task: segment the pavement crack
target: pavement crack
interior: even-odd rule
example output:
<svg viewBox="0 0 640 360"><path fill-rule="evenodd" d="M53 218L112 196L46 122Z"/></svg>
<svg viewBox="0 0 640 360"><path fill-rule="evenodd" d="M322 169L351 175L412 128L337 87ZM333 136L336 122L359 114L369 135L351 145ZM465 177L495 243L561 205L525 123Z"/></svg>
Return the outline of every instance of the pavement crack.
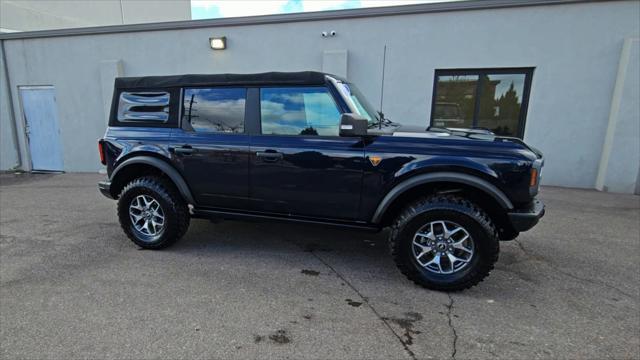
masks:
<svg viewBox="0 0 640 360"><path fill-rule="evenodd" d="M633 300L637 297L631 294L612 285L606 283L602 281L589 278L580 277L565 270L557 267L552 264L548 261L539 257L533 255L525 248L521 242L516 239L513 240L518 246L523 253L528 257L535 260L536 259L546 264L551 268L557 272L564 275L579 281L582 281L593 285L605 287L609 289L613 290Z"/></svg>
<svg viewBox="0 0 640 360"><path fill-rule="evenodd" d="M398 340L401 344L406 352L412 360L417 360L415 353L410 349L408 343L402 338L401 334L397 333L390 324L387 318L382 317L378 311L375 308L369 301L368 297L366 297L349 281L345 277L326 261L321 257L314 251L309 252L322 263L357 294L362 300L362 301L389 330Z"/></svg>
<svg viewBox="0 0 640 360"><path fill-rule="evenodd" d="M458 337L457 332L454 326L453 325L452 318L453 314L454 300L451 294L447 293L447 295L449 299L449 304L447 304L447 313L448 325L451 330L453 338L452 343L452 348L451 359L455 359L457 351L457 343Z"/></svg>

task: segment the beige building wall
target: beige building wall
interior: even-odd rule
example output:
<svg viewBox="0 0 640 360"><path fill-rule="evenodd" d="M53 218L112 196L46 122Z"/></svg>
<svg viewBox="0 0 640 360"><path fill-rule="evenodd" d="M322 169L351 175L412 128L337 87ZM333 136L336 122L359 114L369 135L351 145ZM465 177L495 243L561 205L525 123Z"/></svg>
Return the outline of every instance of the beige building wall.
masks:
<svg viewBox="0 0 640 360"><path fill-rule="evenodd" d="M66 0L0 0L0 32L45 30L67 28L128 24L185 20L191 20L190 0L165 0L161 1L141 0L104 0L88 1Z"/></svg>

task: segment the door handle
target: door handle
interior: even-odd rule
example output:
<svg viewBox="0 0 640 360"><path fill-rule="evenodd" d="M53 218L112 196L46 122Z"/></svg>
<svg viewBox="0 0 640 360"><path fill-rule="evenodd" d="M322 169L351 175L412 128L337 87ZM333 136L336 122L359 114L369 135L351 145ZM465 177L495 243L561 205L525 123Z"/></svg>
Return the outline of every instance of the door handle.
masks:
<svg viewBox="0 0 640 360"><path fill-rule="evenodd" d="M272 150L269 150L265 151L260 151L256 152L256 156L260 158L265 162L276 162L282 159L283 158L283 154L279 152Z"/></svg>
<svg viewBox="0 0 640 360"><path fill-rule="evenodd" d="M170 146L169 151L176 154L177 155L190 155L196 151L195 149L188 145L183 145L185 146L177 147L171 147Z"/></svg>

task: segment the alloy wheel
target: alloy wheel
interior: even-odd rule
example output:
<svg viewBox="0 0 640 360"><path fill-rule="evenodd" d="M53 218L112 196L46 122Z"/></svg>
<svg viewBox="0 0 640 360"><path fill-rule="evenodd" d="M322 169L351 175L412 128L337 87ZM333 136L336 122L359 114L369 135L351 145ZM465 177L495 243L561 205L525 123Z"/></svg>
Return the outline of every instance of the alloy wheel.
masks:
<svg viewBox="0 0 640 360"><path fill-rule="evenodd" d="M143 235L150 237L156 237L160 235L164 229L164 225L165 217L162 208L157 200L148 195L139 195L132 200L129 209L129 215L134 229L141 233Z"/></svg>
<svg viewBox="0 0 640 360"><path fill-rule="evenodd" d="M461 226L453 222L447 221L432 221L422 227L415 233L412 244L412 248L415 259L422 267L431 272L439 274L452 274L461 270L467 266L471 260L474 254L474 242L467 230Z"/></svg>

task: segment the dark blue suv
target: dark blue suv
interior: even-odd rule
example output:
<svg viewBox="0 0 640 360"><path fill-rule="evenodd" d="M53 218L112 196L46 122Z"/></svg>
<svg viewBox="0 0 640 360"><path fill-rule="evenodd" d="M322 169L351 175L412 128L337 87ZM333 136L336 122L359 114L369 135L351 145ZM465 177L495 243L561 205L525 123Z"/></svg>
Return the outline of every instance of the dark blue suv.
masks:
<svg viewBox="0 0 640 360"><path fill-rule="evenodd" d="M106 165L109 178L99 184L100 191L107 197L118 200L118 217L124 232L138 246L150 249L166 247L184 235L192 218L288 221L377 231L390 227L390 251L398 266L407 277L424 287L440 290L459 290L473 286L486 277L498 258L499 240L510 240L534 226L544 214L544 207L536 198L543 161L542 154L515 138L498 137L488 131L477 129L409 129L391 121L375 110L352 83L336 76L317 72L273 73L257 74L188 75L116 78L108 131L99 142L100 161Z"/></svg>

